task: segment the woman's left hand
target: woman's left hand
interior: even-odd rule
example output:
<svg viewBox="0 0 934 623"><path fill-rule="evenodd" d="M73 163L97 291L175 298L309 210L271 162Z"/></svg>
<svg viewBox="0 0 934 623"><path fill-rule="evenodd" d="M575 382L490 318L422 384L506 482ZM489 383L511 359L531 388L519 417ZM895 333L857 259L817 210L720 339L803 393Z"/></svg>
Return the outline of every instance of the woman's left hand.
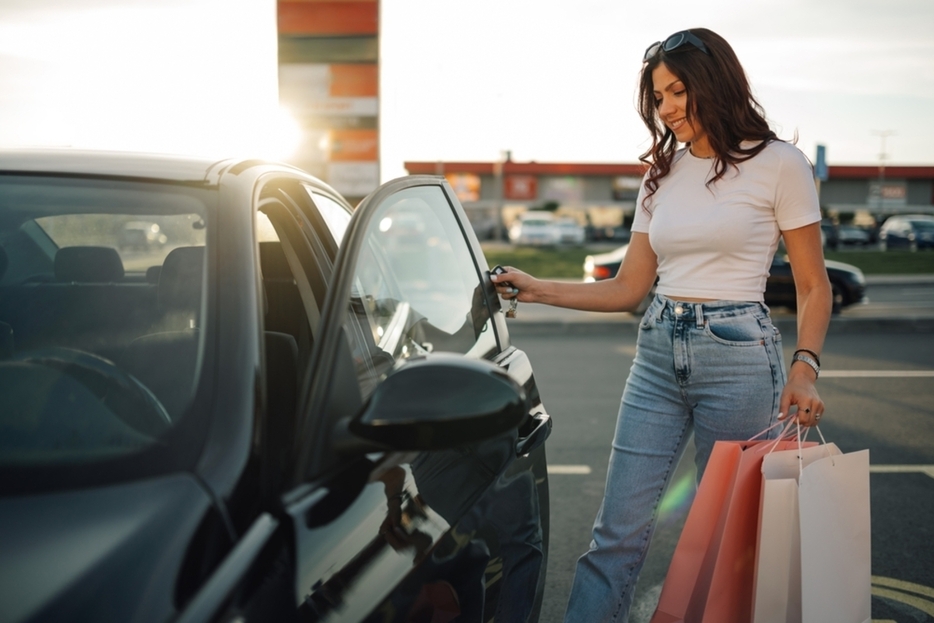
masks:
<svg viewBox="0 0 934 623"><path fill-rule="evenodd" d="M783 420L792 415L796 417L801 425L808 427L818 425L824 412L824 403L817 392L814 381L806 375L812 374L811 370L804 370L805 366L793 367L781 396L779 411L779 420ZM793 405L797 407L797 412L791 415L790 410Z"/></svg>

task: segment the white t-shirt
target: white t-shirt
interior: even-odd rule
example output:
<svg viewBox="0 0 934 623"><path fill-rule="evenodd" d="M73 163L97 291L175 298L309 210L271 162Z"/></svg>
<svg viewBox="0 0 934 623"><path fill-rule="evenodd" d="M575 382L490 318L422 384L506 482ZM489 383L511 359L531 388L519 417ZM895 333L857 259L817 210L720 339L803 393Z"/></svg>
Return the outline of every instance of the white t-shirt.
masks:
<svg viewBox="0 0 934 623"><path fill-rule="evenodd" d="M781 232L821 221L820 209L811 167L801 151L789 143L773 141L752 159L728 167L724 177L706 187L706 182L714 176L714 160L697 158L686 148L676 152L669 174L660 180L658 190L650 198L646 211L643 207L644 183L638 197L632 231L648 233L651 246L658 258L658 293L667 296L762 302L766 281Z"/></svg>

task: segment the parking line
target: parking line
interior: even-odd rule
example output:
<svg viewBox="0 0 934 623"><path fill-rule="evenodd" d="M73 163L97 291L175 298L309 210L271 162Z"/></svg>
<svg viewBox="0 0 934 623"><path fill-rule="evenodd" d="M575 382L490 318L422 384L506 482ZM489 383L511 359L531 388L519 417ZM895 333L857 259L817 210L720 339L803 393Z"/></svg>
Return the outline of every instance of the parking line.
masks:
<svg viewBox="0 0 934 623"><path fill-rule="evenodd" d="M934 465L926 465L916 464L914 465L870 465L869 473L923 473L934 478Z"/></svg>
<svg viewBox="0 0 934 623"><path fill-rule="evenodd" d="M872 585L871 590L872 595L893 600L907 605L919 611L934 617L934 603L920 597Z"/></svg>
<svg viewBox="0 0 934 623"><path fill-rule="evenodd" d="M821 378L925 378L934 377L934 370L821 370Z"/></svg>
<svg viewBox="0 0 934 623"><path fill-rule="evenodd" d="M591 473L591 468L587 465L548 465L547 468L549 475L553 474L574 475L587 475Z"/></svg>
<svg viewBox="0 0 934 623"><path fill-rule="evenodd" d="M909 582L902 580L880 576L871 576L871 584L885 586L897 589L904 592L915 593L929 598L934 599L934 589L923 585Z"/></svg>
<svg viewBox="0 0 934 623"><path fill-rule="evenodd" d="M881 464L872 464L869 469L870 473L922 473L934 478L934 465L914 464L903 465ZM592 473L592 468L587 465L571 465L549 464L546 469L550 475L588 475Z"/></svg>

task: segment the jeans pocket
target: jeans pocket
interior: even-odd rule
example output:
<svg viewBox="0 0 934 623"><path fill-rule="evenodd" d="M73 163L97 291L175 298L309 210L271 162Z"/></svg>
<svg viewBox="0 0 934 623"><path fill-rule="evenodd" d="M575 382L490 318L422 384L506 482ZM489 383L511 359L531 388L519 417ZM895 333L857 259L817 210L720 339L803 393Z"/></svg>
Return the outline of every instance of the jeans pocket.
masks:
<svg viewBox="0 0 934 623"><path fill-rule="evenodd" d="M704 333L717 343L732 346L755 346L764 345L765 333L759 321L754 315L745 314L743 315L706 318L704 322Z"/></svg>
<svg viewBox="0 0 934 623"><path fill-rule="evenodd" d="M655 297L644 313L639 325L639 329L643 331L651 329L656 322L658 315L658 307L662 304L658 297Z"/></svg>

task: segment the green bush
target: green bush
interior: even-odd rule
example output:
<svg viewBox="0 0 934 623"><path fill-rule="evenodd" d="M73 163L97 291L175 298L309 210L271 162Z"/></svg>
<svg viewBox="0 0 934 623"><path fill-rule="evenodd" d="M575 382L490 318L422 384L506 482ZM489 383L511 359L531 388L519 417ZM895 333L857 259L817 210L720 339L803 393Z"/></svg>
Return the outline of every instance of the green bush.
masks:
<svg viewBox="0 0 934 623"><path fill-rule="evenodd" d="M485 248L485 255L491 268L497 264L516 267L537 277L546 278L583 278L583 264L586 256L595 253L584 248L542 248L520 247L506 248L497 247L493 248Z"/></svg>
<svg viewBox="0 0 934 623"><path fill-rule="evenodd" d="M934 274L934 251L925 250L916 252L902 251L825 251L825 259L848 263L856 266L862 270L864 274Z"/></svg>

